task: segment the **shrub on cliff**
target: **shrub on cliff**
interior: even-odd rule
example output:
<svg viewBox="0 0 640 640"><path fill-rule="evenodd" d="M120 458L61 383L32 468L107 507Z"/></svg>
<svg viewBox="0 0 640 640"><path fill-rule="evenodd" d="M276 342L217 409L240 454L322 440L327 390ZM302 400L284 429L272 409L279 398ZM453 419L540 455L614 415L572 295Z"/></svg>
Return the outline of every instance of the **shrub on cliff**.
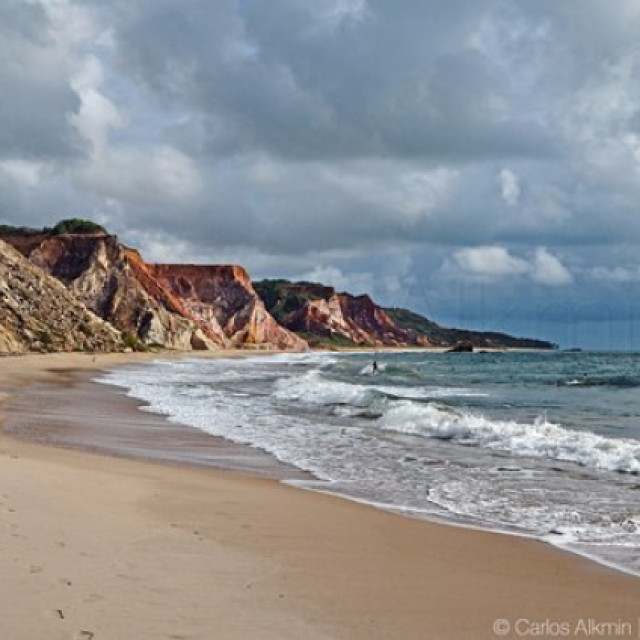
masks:
<svg viewBox="0 0 640 640"><path fill-rule="evenodd" d="M63 219L55 225L52 230L52 235L73 234L107 234L106 230L100 225L91 221L77 218Z"/></svg>
<svg viewBox="0 0 640 640"><path fill-rule="evenodd" d="M22 226L6 225L2 224L4 225L0 225L0 235L13 236L17 236L22 235L27 236L40 234L42 230L29 227Z"/></svg>
<svg viewBox="0 0 640 640"><path fill-rule="evenodd" d="M138 352L143 352L148 350L146 345L134 334L126 334L123 338L123 343L126 349Z"/></svg>
<svg viewBox="0 0 640 640"><path fill-rule="evenodd" d="M267 279L253 283L254 288L259 296L263 301L267 309L279 323L285 322L288 314L298 311L310 300L327 299L334 293L333 289L320 284L305 281L293 283L284 279L278 279L272 280Z"/></svg>
<svg viewBox="0 0 640 640"><path fill-rule="evenodd" d="M53 227L35 228L23 226L5 225L0 225L0 235L9 236L31 236L43 234L52 235L75 234L107 234L105 228L91 221L77 218L63 219Z"/></svg>

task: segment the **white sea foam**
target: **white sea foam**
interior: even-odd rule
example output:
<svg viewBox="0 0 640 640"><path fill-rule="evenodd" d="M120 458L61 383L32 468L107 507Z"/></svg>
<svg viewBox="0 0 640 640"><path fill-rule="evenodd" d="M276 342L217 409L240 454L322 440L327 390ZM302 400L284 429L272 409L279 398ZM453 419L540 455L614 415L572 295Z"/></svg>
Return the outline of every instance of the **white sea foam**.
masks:
<svg viewBox="0 0 640 640"><path fill-rule="evenodd" d="M367 406L373 400L373 391L371 387L335 381L327 381L318 370L313 370L296 379L282 378L275 385L274 395L278 400L296 401L312 405L350 404L354 406Z"/></svg>
<svg viewBox="0 0 640 640"><path fill-rule="evenodd" d="M451 397L474 397L485 395L460 389L407 387L384 385L378 386L350 383L326 379L319 370L313 370L296 379L284 378L277 382L274 396L280 400L297 402L309 405L345 405L357 408L372 407L383 413L376 423L380 428L415 435L508 452L520 456L541 457L577 463L591 468L640 474L640 444L637 440L609 438L586 431L577 432L540 418L531 424L490 419L482 415L460 410L435 402L428 403L411 401ZM376 402L383 395L389 400L385 403ZM340 415L348 415L343 410Z"/></svg>
<svg viewBox="0 0 640 640"><path fill-rule="evenodd" d="M546 483L541 475L518 483L520 493L515 499L509 488L514 486L513 478L496 472L478 475L471 483L465 478L450 481L434 488L431 493L432 501L459 515L483 519L494 524L507 527L516 525L530 531L535 531L554 542L626 545L638 544L639 523L632 500L622 504L612 493L609 497L615 513L601 508L604 502L603 490L596 479L564 477L561 484L553 485ZM596 509L567 508L566 494L576 492L587 505L597 505Z"/></svg>
<svg viewBox="0 0 640 640"><path fill-rule="evenodd" d="M274 364L301 364L326 366L337 363L341 354L331 354L324 352L304 352L300 353L284 353L265 355L249 356L242 359L244 363L250 364L253 363L270 366Z"/></svg>
<svg viewBox="0 0 640 640"><path fill-rule="evenodd" d="M637 440L608 438L589 432L575 432L541 418L531 424L495 420L433 403L425 405L400 400L390 406L378 421L379 427L400 432L452 441L462 444L509 452L520 456L541 457L577 463L588 467L636 474L640 473L640 444Z"/></svg>
<svg viewBox="0 0 640 640"><path fill-rule="evenodd" d="M359 384L326 379L320 370L312 370L301 376L295 378L285 377L278 381L275 388L275 397L281 400L297 401L313 405L322 405L343 404L358 407L368 406L381 396L412 400L425 400L437 398L458 397L486 397L486 393L473 392L463 388L452 388L429 386L420 387L414 386Z"/></svg>

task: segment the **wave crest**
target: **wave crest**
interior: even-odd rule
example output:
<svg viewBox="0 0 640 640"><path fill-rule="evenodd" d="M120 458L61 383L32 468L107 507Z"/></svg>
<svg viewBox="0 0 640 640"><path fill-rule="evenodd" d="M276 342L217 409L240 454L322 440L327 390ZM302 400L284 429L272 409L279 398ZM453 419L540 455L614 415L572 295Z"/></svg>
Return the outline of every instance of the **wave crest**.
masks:
<svg viewBox="0 0 640 640"><path fill-rule="evenodd" d="M520 456L541 457L576 463L592 468L635 474L640 474L640 442L628 439L614 439L587 432L579 432L570 430L541 418L530 424L511 421L500 421L454 409L435 403L423 405L405 401L399 401L390 406L376 424L382 428L398 432L452 441L459 444L509 452Z"/></svg>

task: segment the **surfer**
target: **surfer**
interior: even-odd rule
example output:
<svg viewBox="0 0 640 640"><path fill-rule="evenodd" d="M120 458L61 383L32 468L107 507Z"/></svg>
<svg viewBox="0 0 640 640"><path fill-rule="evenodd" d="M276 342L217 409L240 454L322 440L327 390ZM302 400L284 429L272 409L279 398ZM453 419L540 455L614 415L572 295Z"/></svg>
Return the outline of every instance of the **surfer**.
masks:
<svg viewBox="0 0 640 640"><path fill-rule="evenodd" d="M374 375L378 373L378 366L377 361L374 360L372 364L372 374L374 374Z"/></svg>

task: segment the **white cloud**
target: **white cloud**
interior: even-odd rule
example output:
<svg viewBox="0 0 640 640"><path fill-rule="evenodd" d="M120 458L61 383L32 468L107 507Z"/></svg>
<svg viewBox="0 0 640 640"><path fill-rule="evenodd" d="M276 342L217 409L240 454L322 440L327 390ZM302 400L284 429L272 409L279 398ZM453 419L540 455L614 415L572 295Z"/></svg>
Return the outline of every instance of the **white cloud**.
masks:
<svg viewBox="0 0 640 640"><path fill-rule="evenodd" d="M416 280L412 273L413 262L411 258L405 254L387 254L372 268L366 271L351 270L347 272L340 268L328 262L318 264L305 272L293 276L293 280L300 280L323 283L332 286L339 291L344 291L357 295L367 293L379 304L399 304L405 300L409 292L416 284Z"/></svg>
<svg viewBox="0 0 640 640"><path fill-rule="evenodd" d="M29 188L37 187L41 179L42 165L36 162L16 159L17 160L8 160L0 162L0 172L4 173L12 180L19 184Z"/></svg>
<svg viewBox="0 0 640 640"><path fill-rule="evenodd" d="M385 276L378 276L371 272L354 272L344 273L340 268L326 264L317 266L299 276L295 276L293 280L299 280L320 283L334 287L339 292L347 292L355 295L368 294L377 300L384 297L391 291L396 291L401 286L399 277Z"/></svg>
<svg viewBox="0 0 640 640"><path fill-rule="evenodd" d="M499 177L502 197L507 204L511 206L516 206L519 202L521 190L518 176L512 171L508 169L503 169L500 173Z"/></svg>
<svg viewBox="0 0 640 640"><path fill-rule="evenodd" d="M145 144L126 143L114 144L112 140L113 131L126 130L130 122L125 112L106 95L104 64L94 53L84 57L71 81L73 87L80 97L81 105L78 113L70 116L70 121L91 146L90 157L74 174L77 184L109 199L116 199L129 204L145 204L161 206L169 203L183 205L197 201L202 189L201 176L192 158L167 143Z"/></svg>
<svg viewBox="0 0 640 640"><path fill-rule="evenodd" d="M327 265L319 265L301 275L298 279L311 282L316 282L326 284L334 287L339 290L344 290L350 288L354 289L354 280L352 275L351 279L345 277L344 273L338 267ZM369 285L371 284L370 276L366 276L367 282L364 284ZM356 280L360 280L359 275ZM357 285L355 288L360 288Z"/></svg>
<svg viewBox="0 0 640 640"><path fill-rule="evenodd" d="M120 128L126 125L126 119L114 103L102 93L102 85L104 81L104 74L102 62L95 56L89 55L84 60L79 70L70 82L82 100L79 112L70 116L70 120L86 140L91 143L94 157L101 157L109 153L109 139L110 131L115 128Z"/></svg>
<svg viewBox="0 0 640 640"><path fill-rule="evenodd" d="M453 257L458 267L463 271L471 275L492 278L521 275L525 274L529 269L529 265L526 261L511 255L504 247L496 246L487 246L461 249L455 252Z"/></svg>
<svg viewBox="0 0 640 640"><path fill-rule="evenodd" d="M536 251L530 267L530 277L533 281L546 286L560 286L567 285L573 282L573 278L571 274L568 270L557 257L551 254L543 247L538 247Z"/></svg>
<svg viewBox="0 0 640 640"><path fill-rule="evenodd" d="M164 207L192 207L200 202L203 186L199 169L190 157L167 144L148 148L122 147L103 155L96 155L91 163L77 174L77 183L108 199L116 199L137 206L148 206L160 209Z"/></svg>
<svg viewBox="0 0 640 640"><path fill-rule="evenodd" d="M454 192L459 173L457 170L441 167L429 170L416 170L413 166L384 162L363 162L338 165L332 170L324 170L324 177L333 189L339 189L352 200L386 212L388 219L409 224L430 216L445 204Z"/></svg>
<svg viewBox="0 0 640 640"><path fill-rule="evenodd" d="M614 283L627 283L640 282L640 266L619 266L611 268L599 266L589 270L589 274L595 281Z"/></svg>
<svg viewBox="0 0 640 640"><path fill-rule="evenodd" d="M539 284L547 286L560 286L570 284L573 280L572 275L557 257L548 252L545 247L538 247L529 259L512 255L504 246L485 246L462 249L453 253L453 261L448 260L443 267L445 273L451 277L470 277L486 282L490 282L506 278L523 277Z"/></svg>
<svg viewBox="0 0 640 640"><path fill-rule="evenodd" d="M343 24L348 21L358 21L364 19L368 11L367 0L335 0L332 2L327 2L319 3L318 6L323 8L326 13L326 18L332 28L337 29Z"/></svg>

